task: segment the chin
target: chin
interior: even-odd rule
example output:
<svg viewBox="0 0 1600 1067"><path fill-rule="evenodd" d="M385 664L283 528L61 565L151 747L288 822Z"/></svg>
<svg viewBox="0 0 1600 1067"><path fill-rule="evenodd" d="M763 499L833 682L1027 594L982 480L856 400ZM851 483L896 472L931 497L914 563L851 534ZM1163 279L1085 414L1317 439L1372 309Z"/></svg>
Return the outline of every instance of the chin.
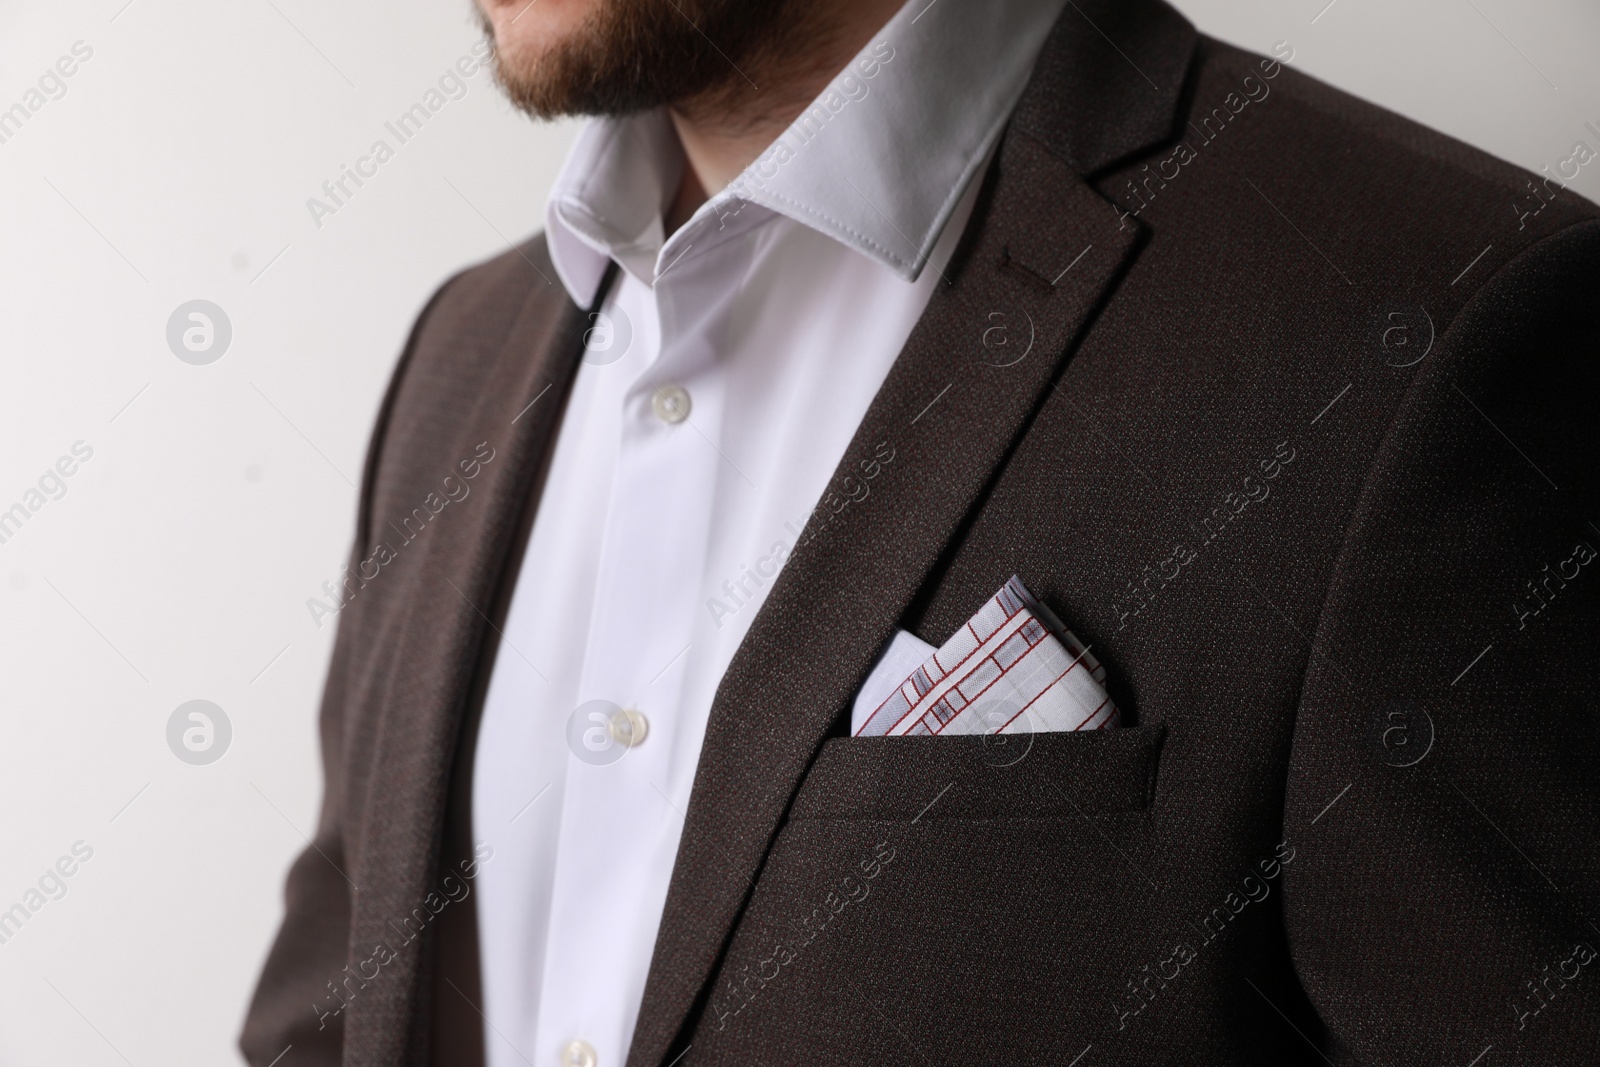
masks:
<svg viewBox="0 0 1600 1067"><path fill-rule="evenodd" d="M492 36L497 54L503 64L514 70L527 70L569 40L578 29L607 0L477 0L477 5L486 29Z"/></svg>

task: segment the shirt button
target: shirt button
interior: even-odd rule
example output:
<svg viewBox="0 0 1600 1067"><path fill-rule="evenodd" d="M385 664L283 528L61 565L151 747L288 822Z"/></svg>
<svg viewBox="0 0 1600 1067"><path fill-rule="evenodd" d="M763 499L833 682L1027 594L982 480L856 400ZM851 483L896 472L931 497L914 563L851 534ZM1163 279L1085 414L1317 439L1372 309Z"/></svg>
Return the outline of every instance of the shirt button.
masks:
<svg viewBox="0 0 1600 1067"><path fill-rule="evenodd" d="M597 1067L597 1055L595 1049L587 1042L580 1039L571 1041L561 1048L561 1061L562 1067Z"/></svg>
<svg viewBox="0 0 1600 1067"><path fill-rule="evenodd" d="M639 746L644 740L648 732L648 721L642 713L633 709L621 709L612 716L609 730L614 741L628 748Z"/></svg>
<svg viewBox="0 0 1600 1067"><path fill-rule="evenodd" d="M692 407L689 393L682 387L673 383L656 387L652 396L651 404L654 414L663 421L669 424L676 424L686 420Z"/></svg>

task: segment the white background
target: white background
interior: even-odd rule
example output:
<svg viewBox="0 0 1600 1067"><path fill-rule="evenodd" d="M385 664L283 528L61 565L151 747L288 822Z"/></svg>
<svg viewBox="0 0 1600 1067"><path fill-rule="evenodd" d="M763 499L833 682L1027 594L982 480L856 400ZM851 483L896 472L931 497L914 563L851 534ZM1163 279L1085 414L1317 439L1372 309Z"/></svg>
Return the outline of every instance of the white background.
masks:
<svg viewBox="0 0 1600 1067"><path fill-rule="evenodd" d="M413 316L443 277L532 233L573 125L537 126L510 110L482 71L334 215L315 226L304 202L380 137L397 146L382 124L411 106L479 38L466 2L103 0L73 6L12 0L0 7L0 108L10 107L79 39L94 54L0 151L0 510L12 505L80 438L94 456L0 551L0 911L11 906L79 839L95 854L0 952L0 1064L194 1065L238 1062L234 1039L280 913L282 875L314 823L320 790L314 714L334 626L316 627L305 603L342 565L370 418ZM1205 32L1262 52L1287 39L1299 68L1534 170L1563 160L1600 117L1600 6L1586 0L1184 0L1178 4ZM166 348L165 323L178 304L201 297L224 307L235 333L225 357L208 367L183 364ZM231 749L209 767L183 764L166 748L166 719L179 704L200 697L222 706L234 725ZM1600 200L1600 163L1585 168L1573 188Z"/></svg>

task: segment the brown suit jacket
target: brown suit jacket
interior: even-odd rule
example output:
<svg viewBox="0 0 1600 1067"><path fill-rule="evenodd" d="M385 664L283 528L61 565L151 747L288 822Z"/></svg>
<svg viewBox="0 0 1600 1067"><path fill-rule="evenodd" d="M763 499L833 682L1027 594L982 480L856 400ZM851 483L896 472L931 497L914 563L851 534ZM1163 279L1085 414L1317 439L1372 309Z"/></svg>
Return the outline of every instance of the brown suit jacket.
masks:
<svg viewBox="0 0 1600 1067"><path fill-rule="evenodd" d="M1202 37L1158 0L1068 4L1012 122L957 255L844 457L839 476L892 449L866 500L825 497L723 680L713 708L628 1065L1024 1062L1102 1064L1425 1063L1590 1063L1600 1042L1600 820L1595 703L1600 687L1596 406L1600 399L1600 222L1593 204L1276 64ZM476 708L584 326L537 239L447 282L420 317L384 402L365 469L351 582L321 713L327 790L315 842L289 873L286 913L241 1040L254 1065L469 1063L479 1056L466 792ZM897 625L939 644L1014 571L1096 650L1131 726L997 747L979 738L853 739L842 735L850 696ZM447 474L471 493L434 509Z"/></svg>

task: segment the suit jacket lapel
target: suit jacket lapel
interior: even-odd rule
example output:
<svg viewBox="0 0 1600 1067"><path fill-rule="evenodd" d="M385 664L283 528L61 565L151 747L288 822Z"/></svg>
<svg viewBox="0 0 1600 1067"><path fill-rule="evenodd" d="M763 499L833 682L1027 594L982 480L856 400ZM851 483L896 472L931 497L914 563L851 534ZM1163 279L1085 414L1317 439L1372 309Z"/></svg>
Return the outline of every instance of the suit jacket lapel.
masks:
<svg viewBox="0 0 1600 1067"><path fill-rule="evenodd" d="M1177 97L1196 42L1192 26L1164 4L1087 0L1070 6L1045 46L956 258L871 407L783 571L724 677L713 705L627 1067L665 1064L708 984L791 798L812 757L945 548L982 495L1057 375L1068 350L1133 257L1140 232L1079 176L1170 136Z"/></svg>
<svg viewBox="0 0 1600 1067"><path fill-rule="evenodd" d="M825 495L722 681L712 710L628 1066L647 1067L663 1060L715 965L794 790L817 747L1055 376L1060 357L1131 254L1135 231L1117 228L1116 213L1066 166L1027 136L1012 136L1000 155L987 221L979 225L966 267L934 296L843 458Z"/></svg>

